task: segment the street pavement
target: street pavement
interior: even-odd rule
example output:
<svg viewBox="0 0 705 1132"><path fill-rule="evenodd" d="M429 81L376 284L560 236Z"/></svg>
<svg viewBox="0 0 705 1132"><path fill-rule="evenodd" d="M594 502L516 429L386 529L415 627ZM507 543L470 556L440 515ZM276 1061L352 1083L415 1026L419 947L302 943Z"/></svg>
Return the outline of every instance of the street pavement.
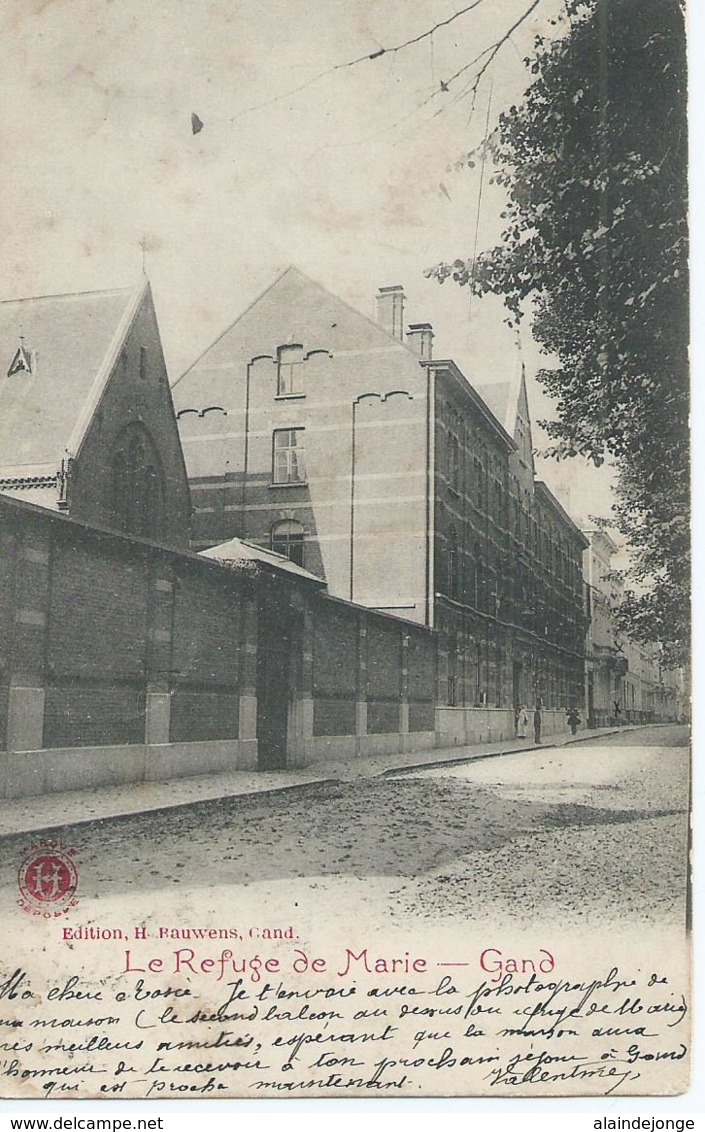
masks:
<svg viewBox="0 0 705 1132"><path fill-rule="evenodd" d="M431 920L441 914L493 914L507 922L528 923L536 919L575 926L607 917L611 925L621 921L678 926L686 924L688 853L689 753L687 731L682 727L660 727L622 732L566 748L522 753L506 759L422 772L419 780L455 781L519 807L516 824L509 837L502 828L490 853L475 849L432 873L399 897L401 905Z"/></svg>
<svg viewBox="0 0 705 1132"><path fill-rule="evenodd" d="M456 763L537 749L529 739L518 739L494 743L436 748L425 751L321 761L303 769L288 769L284 771L236 771L174 779L169 781L61 792L0 801L0 837L32 832L37 833L76 824L194 804L208 800L294 790L317 782L346 780L395 773L400 770ZM573 743L588 736L592 739L615 733L615 728L580 732L575 738L567 734L547 739L539 749ZM619 735L628 734L632 727L617 728Z"/></svg>
<svg viewBox="0 0 705 1132"><path fill-rule="evenodd" d="M457 920L473 923L488 919L518 926L554 922L578 928L594 923L682 926L686 901L689 759L686 727L649 727L603 735L565 745L528 750L467 752L451 751L446 765L411 768L378 760L372 774L335 778L327 764L324 777L297 780L292 790L270 789L191 801L134 814L106 816L76 824L74 813L60 833L74 848L80 867L81 908L130 907L136 917L179 900L196 901L205 914L245 893L272 908L323 901L326 907L380 909L393 922ZM16 883L16 857L27 839L17 834L3 838L0 891L11 892ZM427 760L438 762L438 750Z"/></svg>

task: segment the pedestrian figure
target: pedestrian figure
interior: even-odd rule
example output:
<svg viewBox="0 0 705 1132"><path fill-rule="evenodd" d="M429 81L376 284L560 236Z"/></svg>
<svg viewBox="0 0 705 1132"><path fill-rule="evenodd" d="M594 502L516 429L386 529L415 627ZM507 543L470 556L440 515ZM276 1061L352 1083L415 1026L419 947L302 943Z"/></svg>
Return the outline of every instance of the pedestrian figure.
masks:
<svg viewBox="0 0 705 1132"><path fill-rule="evenodd" d="M579 724L580 724L580 716L575 708L570 708L567 713L567 720L572 734L575 735Z"/></svg>
<svg viewBox="0 0 705 1132"><path fill-rule="evenodd" d="M621 710L618 700L613 701L614 705L614 711L615 721L618 725L620 722Z"/></svg>
<svg viewBox="0 0 705 1132"><path fill-rule="evenodd" d="M540 707L537 704L533 716L534 738L536 744L540 744L541 736L542 719Z"/></svg>
<svg viewBox="0 0 705 1132"><path fill-rule="evenodd" d="M516 728L517 737L526 739L529 722L529 717L526 705L521 705L517 715Z"/></svg>

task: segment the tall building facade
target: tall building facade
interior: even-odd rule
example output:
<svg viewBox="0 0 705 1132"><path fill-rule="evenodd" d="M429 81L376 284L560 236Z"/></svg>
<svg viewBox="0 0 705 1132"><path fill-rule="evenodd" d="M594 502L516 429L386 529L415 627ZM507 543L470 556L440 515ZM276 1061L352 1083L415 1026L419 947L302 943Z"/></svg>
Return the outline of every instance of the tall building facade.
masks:
<svg viewBox="0 0 705 1132"><path fill-rule="evenodd" d="M663 722L677 720L688 715L687 682L681 669L667 669L662 662L662 652L658 643L644 644L633 641L616 627L614 608L623 590L620 579L611 562L619 548L605 529L592 527L584 529L588 544L584 552L584 572L590 617L586 645L586 710L589 727L602 727L618 723Z"/></svg>
<svg viewBox="0 0 705 1132"><path fill-rule="evenodd" d="M438 700L449 708L503 709L509 716L522 703L560 711L583 704L585 618L581 561L586 539L545 485L535 478L524 368L514 361L506 381L485 388L471 384L453 361L433 359L433 330L426 322L406 327L404 290L397 286L379 289L376 320L370 320L291 267L175 382L174 395L194 506L194 547L199 550L236 536L279 552L325 580L331 594L435 628L439 632Z"/></svg>

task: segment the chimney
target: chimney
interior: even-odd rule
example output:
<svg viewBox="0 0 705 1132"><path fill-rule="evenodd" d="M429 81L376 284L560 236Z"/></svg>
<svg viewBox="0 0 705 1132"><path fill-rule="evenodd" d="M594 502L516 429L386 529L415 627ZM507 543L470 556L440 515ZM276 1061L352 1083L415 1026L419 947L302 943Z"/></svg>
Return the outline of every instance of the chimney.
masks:
<svg viewBox="0 0 705 1132"><path fill-rule="evenodd" d="M432 359L432 347L434 335L431 323L422 323L409 325L407 332L407 344L416 351L421 361L428 361Z"/></svg>
<svg viewBox="0 0 705 1132"><path fill-rule="evenodd" d="M376 297L376 319L388 333L400 340L404 339L404 311L405 297L403 287L398 285L380 288Z"/></svg>

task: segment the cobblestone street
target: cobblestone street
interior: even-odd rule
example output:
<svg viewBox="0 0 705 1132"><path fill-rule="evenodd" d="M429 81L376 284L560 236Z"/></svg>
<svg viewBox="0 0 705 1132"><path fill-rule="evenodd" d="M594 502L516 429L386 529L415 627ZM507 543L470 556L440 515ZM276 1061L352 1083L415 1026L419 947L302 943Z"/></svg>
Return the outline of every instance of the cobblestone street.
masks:
<svg viewBox="0 0 705 1132"><path fill-rule="evenodd" d="M551 921L574 927L596 922L682 925L685 916L688 776L686 728L656 727L568 746L487 758L461 765L347 781L308 784L285 792L208 801L159 812L105 820L62 829L61 836L75 847L80 873L80 905L87 918L129 906L137 917L181 900L210 914L247 896L248 905L261 900L271 911L322 901L353 916L358 907L400 925L409 920L490 920L519 925ZM25 838L4 838L2 892L12 905L16 891L16 859Z"/></svg>

